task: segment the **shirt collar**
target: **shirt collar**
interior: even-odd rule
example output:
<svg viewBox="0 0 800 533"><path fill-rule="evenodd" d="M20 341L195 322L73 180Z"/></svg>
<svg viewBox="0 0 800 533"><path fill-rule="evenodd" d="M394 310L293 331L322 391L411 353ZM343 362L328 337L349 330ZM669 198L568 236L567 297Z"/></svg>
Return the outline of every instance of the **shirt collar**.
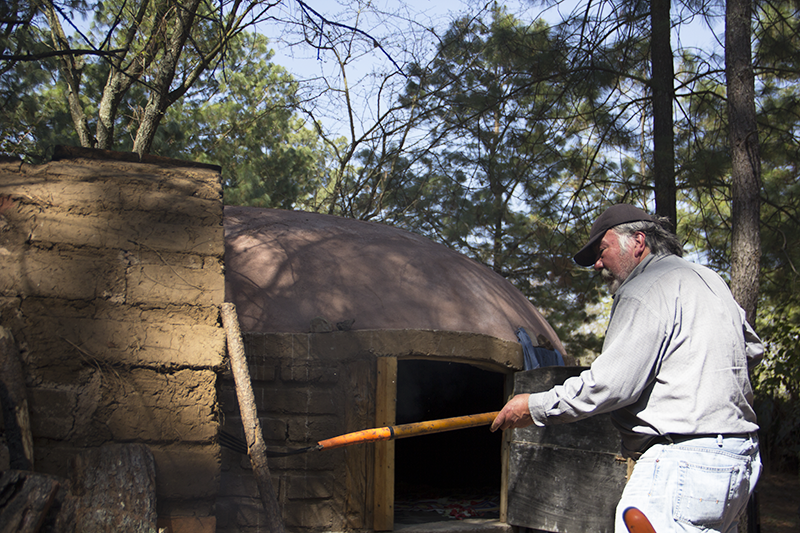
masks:
<svg viewBox="0 0 800 533"><path fill-rule="evenodd" d="M649 253L633 270L625 280L621 283L614 296L618 295L623 288L633 279L642 273L648 266L652 261L656 260L656 258L662 256L657 256L653 253Z"/></svg>

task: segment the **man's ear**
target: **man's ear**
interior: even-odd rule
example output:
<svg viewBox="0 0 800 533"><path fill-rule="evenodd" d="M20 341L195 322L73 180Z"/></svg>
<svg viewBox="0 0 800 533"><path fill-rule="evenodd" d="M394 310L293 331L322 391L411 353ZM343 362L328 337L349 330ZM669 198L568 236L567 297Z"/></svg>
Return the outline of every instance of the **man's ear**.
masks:
<svg viewBox="0 0 800 533"><path fill-rule="evenodd" d="M640 231L633 234L633 238L635 242L634 249L634 257L641 258L649 249L646 243L646 235Z"/></svg>

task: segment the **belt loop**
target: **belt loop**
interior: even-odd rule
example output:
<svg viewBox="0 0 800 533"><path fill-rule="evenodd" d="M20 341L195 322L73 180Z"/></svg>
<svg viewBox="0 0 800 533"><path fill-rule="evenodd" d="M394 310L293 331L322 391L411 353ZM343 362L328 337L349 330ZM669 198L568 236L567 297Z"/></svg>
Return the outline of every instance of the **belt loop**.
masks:
<svg viewBox="0 0 800 533"><path fill-rule="evenodd" d="M627 463L626 483L631 480L630 479L632 474L633 473L636 462L636 460L628 457L626 461Z"/></svg>
<svg viewBox="0 0 800 533"><path fill-rule="evenodd" d="M722 434L718 434L716 438L716 442L718 447L722 448L723 446L723 442L724 438Z"/></svg>

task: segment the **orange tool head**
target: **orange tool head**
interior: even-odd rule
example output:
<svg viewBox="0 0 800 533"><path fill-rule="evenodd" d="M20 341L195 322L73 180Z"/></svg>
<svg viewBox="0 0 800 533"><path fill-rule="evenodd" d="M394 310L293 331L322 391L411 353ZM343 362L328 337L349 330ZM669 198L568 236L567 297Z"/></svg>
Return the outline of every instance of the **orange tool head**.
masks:
<svg viewBox="0 0 800 533"><path fill-rule="evenodd" d="M359 443L372 442L386 440L390 440L394 437L392 427L378 428L363 430L335 437L318 442L318 449L332 449Z"/></svg>

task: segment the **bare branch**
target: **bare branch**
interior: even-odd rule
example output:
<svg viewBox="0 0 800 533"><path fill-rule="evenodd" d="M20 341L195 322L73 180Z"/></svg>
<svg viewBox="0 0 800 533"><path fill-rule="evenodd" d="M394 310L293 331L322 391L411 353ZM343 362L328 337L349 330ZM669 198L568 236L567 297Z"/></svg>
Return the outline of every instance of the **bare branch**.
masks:
<svg viewBox="0 0 800 533"><path fill-rule="evenodd" d="M315 26L320 35L320 41L319 48L322 48L321 40L324 27L327 24L335 27L339 27L363 36L371 40L374 48L378 48L389 60L395 67L400 74L407 78L407 76L393 58L376 39L366 32L358 28L345 24L329 20L318 12L309 6L303 0L296 0L305 15ZM309 13L319 18L321 24L317 24Z"/></svg>
<svg viewBox="0 0 800 533"><path fill-rule="evenodd" d="M67 50L58 50L34 54L0 54L0 60L15 61L37 61L53 57L76 56L92 55L104 57L108 56L119 57L127 51L123 49L118 49L106 51L98 50L77 50L69 49Z"/></svg>

